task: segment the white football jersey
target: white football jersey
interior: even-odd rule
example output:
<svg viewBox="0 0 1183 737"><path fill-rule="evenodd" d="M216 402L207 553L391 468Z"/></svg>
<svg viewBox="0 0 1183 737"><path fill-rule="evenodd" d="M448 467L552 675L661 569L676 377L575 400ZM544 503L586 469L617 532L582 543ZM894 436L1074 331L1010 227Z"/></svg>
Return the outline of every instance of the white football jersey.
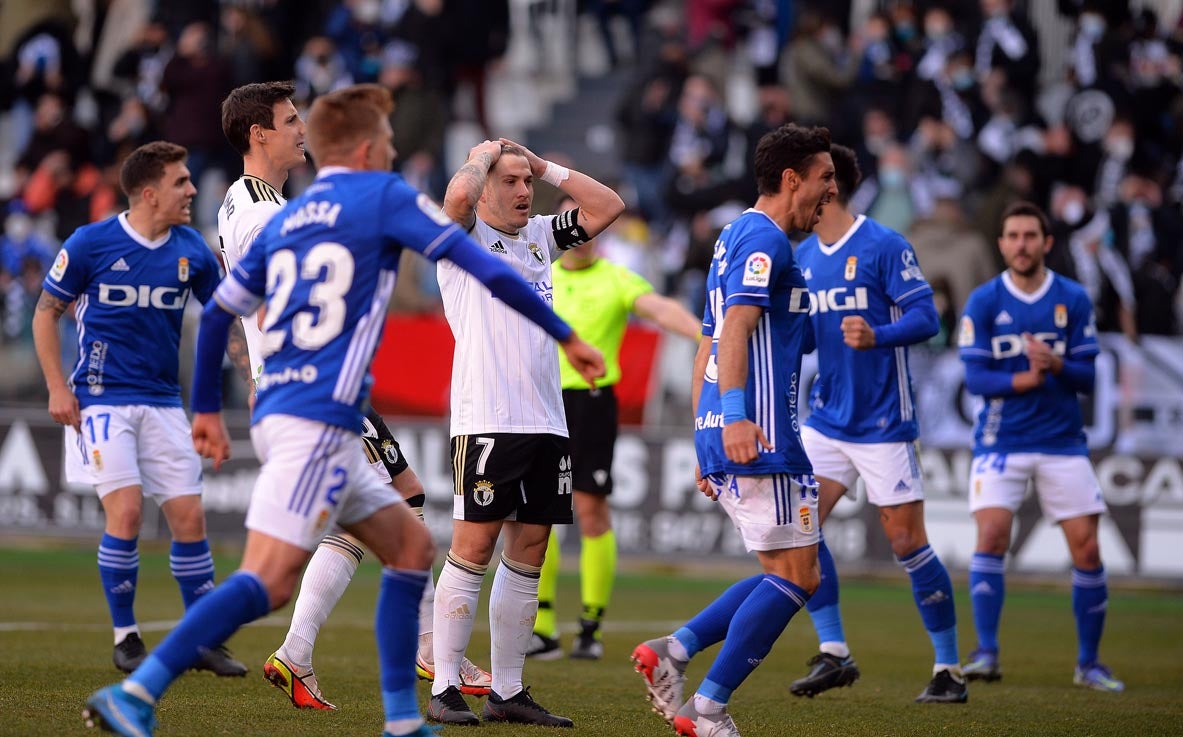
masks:
<svg viewBox="0 0 1183 737"><path fill-rule="evenodd" d="M230 186L218 214L218 230L225 270L227 275L245 255L267 222L282 208L286 201L280 192L262 179L249 175L243 175ZM241 318L245 334L253 377L258 377L263 368L262 337L255 315Z"/></svg>
<svg viewBox="0 0 1183 737"><path fill-rule="evenodd" d="M445 259L437 262L437 274L446 316L456 341L451 382L451 436L487 433L532 433L568 436L562 397L556 343L544 330L501 301L472 276ZM551 262L558 252L551 225L555 216L533 216L516 236L499 231L477 218L470 236L513 269L550 305L552 301Z"/></svg>

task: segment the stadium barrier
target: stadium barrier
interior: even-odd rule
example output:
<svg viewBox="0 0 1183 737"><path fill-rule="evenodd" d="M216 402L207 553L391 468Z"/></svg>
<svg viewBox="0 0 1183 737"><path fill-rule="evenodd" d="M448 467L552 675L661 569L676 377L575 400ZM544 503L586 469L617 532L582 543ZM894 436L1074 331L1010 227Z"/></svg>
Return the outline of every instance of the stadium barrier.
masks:
<svg viewBox="0 0 1183 737"><path fill-rule="evenodd" d="M1101 527L1101 548L1111 574L1183 580L1183 340L1147 338L1135 345L1118 336L1105 335L1098 367L1098 389L1085 405L1092 455L1110 510ZM693 484L695 457L689 428L633 428L623 431L617 445L612 505L621 554L681 557L688 555L743 556L742 544L718 506L698 493ZM975 535L966 500L972 426L972 399L964 392L959 363L954 351L913 351L913 369L922 428L921 462L926 478L926 510L930 540L948 566L964 569L970 558ZM63 476L63 433L41 408L0 410L0 534L97 537L103 526L101 507L91 488L66 485ZM451 471L446 421L391 418L390 426L428 491L427 519L437 539L446 545L451 529ZM243 539L243 519L257 470L244 413L230 413L227 418L233 442L233 457L219 473L205 474L205 500L211 537L229 542ZM892 563L891 550L861 489L839 503L825 529L829 544L839 562ZM1014 570L1037 572L1065 571L1071 563L1060 531L1041 518L1035 498L1029 497L1017 517L1012 566ZM167 536L167 530L152 504L145 506L144 538ZM803 383L807 388L817 371L807 361ZM574 534L566 534L567 544L574 545Z"/></svg>

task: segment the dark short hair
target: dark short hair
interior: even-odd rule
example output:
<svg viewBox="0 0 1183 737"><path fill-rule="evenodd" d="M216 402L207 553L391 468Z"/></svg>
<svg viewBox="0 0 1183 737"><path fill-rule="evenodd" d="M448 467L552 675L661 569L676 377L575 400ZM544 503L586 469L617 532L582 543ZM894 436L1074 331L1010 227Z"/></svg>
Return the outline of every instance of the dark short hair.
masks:
<svg viewBox="0 0 1183 737"><path fill-rule="evenodd" d="M153 141L137 148L129 154L122 165L120 172L120 187L128 198L135 198L143 187L158 183L164 175L165 167L169 164L184 160L188 153L185 147L166 141Z"/></svg>
<svg viewBox="0 0 1183 737"><path fill-rule="evenodd" d="M335 155L342 154L364 139L375 136L383 119L387 118L393 110L393 98L389 90L377 84L356 84L316 97L308 115L306 140L307 146L318 163Z"/></svg>
<svg viewBox="0 0 1183 737"><path fill-rule="evenodd" d="M757 145L754 164L758 192L762 195L778 194L783 171L790 168L804 177L816 154L830 152L831 141L828 129L823 127L804 128L791 123L782 126L764 135Z"/></svg>
<svg viewBox="0 0 1183 737"><path fill-rule="evenodd" d="M838 190L837 201L844 206L849 203L851 197L862 181L862 174L859 167L855 151L848 147L838 144L834 144L829 148L835 169L835 178Z"/></svg>
<svg viewBox="0 0 1183 737"><path fill-rule="evenodd" d="M221 116L223 133L231 145L241 156L249 152L249 137L251 127L256 124L267 130L274 130L274 104L291 98L295 90L295 83L284 81L245 84L230 92L221 105Z"/></svg>
<svg viewBox="0 0 1183 737"><path fill-rule="evenodd" d="M1021 216L1027 216L1035 218L1039 223L1041 231L1041 235L1045 238L1050 235L1050 225L1048 217L1042 209L1036 205L1028 201L1016 201L1007 206L1002 215L1001 222L1005 225L1006 220L1012 217Z"/></svg>

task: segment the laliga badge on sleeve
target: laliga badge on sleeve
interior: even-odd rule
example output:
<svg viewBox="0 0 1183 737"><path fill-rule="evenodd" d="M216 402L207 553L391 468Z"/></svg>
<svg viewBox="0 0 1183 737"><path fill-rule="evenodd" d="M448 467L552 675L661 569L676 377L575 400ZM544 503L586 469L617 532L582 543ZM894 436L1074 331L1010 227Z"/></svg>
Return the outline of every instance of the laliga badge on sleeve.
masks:
<svg viewBox="0 0 1183 737"><path fill-rule="evenodd" d="M56 281L60 282L65 273L68 266L69 259L69 255L66 249L62 248L59 252L49 273L50 278Z"/></svg>
<svg viewBox="0 0 1183 737"><path fill-rule="evenodd" d="M973 320L967 315L962 317L958 341L959 347L969 347L974 345L975 340Z"/></svg>
<svg viewBox="0 0 1183 737"><path fill-rule="evenodd" d="M750 255L746 262L742 280L742 284L747 286L768 287L770 282L771 268L771 259L766 253L757 252Z"/></svg>

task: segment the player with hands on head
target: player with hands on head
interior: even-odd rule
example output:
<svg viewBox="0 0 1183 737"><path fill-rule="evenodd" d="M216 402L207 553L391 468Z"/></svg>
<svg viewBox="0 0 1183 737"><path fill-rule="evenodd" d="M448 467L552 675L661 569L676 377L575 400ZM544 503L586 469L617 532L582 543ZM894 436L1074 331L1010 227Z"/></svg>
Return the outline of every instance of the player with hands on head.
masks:
<svg viewBox="0 0 1183 737"><path fill-rule="evenodd" d="M572 523L572 472L557 353L549 336L513 312L472 277L449 263L439 262L437 272L445 313L456 341L452 372L450 433L455 485L452 543L437 583L434 632L434 679L428 717L445 724L474 725L481 721L461 696L459 670L470 639L482 584L499 539L504 543L490 593L492 691L482 710L485 720L571 727L571 719L552 714L535 701L523 683L523 670L537 612L540 573L552 524ZM552 263L561 251L581 245L604 230L623 211L624 203L612 189L579 172L546 161L519 144L503 139L478 144L448 184L444 207L448 216L471 234L491 256L520 274L546 302L552 302ZM537 178L558 187L578 205L556 215L530 215ZM589 373L584 366L592 356L565 353L586 381ZM593 379L604 375L599 352L589 347L599 370Z"/></svg>

